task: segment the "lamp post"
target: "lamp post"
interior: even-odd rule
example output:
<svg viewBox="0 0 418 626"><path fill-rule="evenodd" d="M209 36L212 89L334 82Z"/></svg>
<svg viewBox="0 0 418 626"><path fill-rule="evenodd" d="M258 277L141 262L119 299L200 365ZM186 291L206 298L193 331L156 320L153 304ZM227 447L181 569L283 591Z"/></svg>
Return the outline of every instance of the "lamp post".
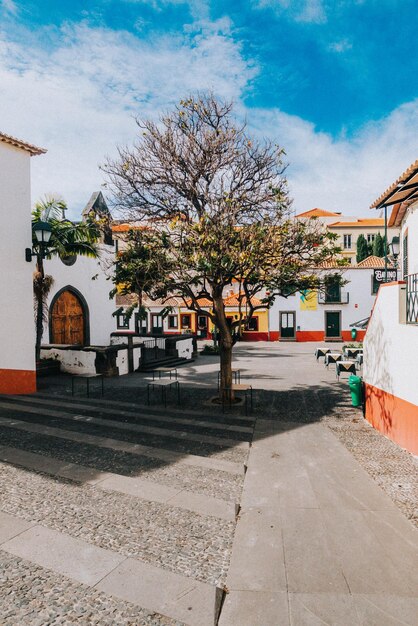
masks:
<svg viewBox="0 0 418 626"><path fill-rule="evenodd" d="M36 268L34 284L34 290L39 289L36 308L36 347L35 351L36 361L40 360L40 346L42 334L43 320L43 299L42 294L44 287L45 276L44 272L43 261L46 258L52 233L52 226L47 222L39 220L31 226L34 236L35 249L29 248L25 248L25 257L27 262L31 262L32 258L36 256Z"/></svg>
<svg viewBox="0 0 418 626"><path fill-rule="evenodd" d="M394 236L389 246L391 248L391 252L394 260L394 267L397 271L397 261L400 251L400 240L398 236Z"/></svg>
<svg viewBox="0 0 418 626"><path fill-rule="evenodd" d="M25 258L27 262L31 262L33 256L38 257L40 256L43 260L46 256L47 250L51 236L52 232L52 226L47 222L43 221L39 221L34 224L33 225L32 229L39 247L39 251L35 251L30 248L25 248Z"/></svg>

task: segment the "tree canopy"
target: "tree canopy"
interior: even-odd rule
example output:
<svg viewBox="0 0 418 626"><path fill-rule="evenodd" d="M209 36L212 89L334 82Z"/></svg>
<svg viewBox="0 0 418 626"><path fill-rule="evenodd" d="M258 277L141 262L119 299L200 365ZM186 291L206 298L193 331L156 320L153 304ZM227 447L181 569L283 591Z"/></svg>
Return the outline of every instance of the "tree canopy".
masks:
<svg viewBox="0 0 418 626"><path fill-rule="evenodd" d="M289 295L302 288L316 288L321 278L314 268L333 257L338 250L335 243L336 236L326 231L318 220L296 220L292 214L283 159L284 149L269 141L260 141L249 136L245 124L239 124L232 115L232 104L219 101L211 94L184 99L158 122L137 120L140 133L133 147L120 148L118 158L107 161L103 168L113 195L114 205L137 223L128 237L128 250L119 257L116 275L117 281L130 263L136 277L124 284L136 284L153 299L175 295L183 298L191 309L210 318L218 329L221 354L221 387L231 387L230 373L226 374L231 359L232 331L246 323L257 308L270 306L276 294ZM224 288L235 284L241 309L238 319L228 325L222 296ZM202 297L211 302L210 310L201 306ZM254 305L253 297L261 293L261 304Z"/></svg>

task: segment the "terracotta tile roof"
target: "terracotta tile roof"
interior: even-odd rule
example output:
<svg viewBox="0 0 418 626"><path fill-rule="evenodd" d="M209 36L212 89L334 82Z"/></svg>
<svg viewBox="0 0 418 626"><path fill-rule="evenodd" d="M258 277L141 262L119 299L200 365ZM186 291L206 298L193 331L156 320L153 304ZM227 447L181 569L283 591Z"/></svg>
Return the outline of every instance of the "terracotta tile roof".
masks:
<svg viewBox="0 0 418 626"><path fill-rule="evenodd" d="M0 132L0 141L7 143L30 153L31 156L43 154L47 152L47 150L25 142L7 134Z"/></svg>
<svg viewBox="0 0 418 626"><path fill-rule="evenodd" d="M297 218L302 217L329 217L341 215L341 213L339 212L330 212L319 208L315 208L296 215Z"/></svg>
<svg viewBox="0 0 418 626"><path fill-rule="evenodd" d="M203 297L198 299L198 303L200 307L205 308L210 308L213 306L213 302L209 299ZM186 305L189 306L191 305L191 299L187 299L186 301Z"/></svg>
<svg viewBox="0 0 418 626"><path fill-rule="evenodd" d="M337 269L345 271L352 269L379 269L384 268L385 264L384 258L371 255L362 261L357 264L338 265L336 261L327 261L320 264L317 268L324 269ZM388 267L393 267L393 265L389 259L388 263Z"/></svg>
<svg viewBox="0 0 418 626"><path fill-rule="evenodd" d="M224 303L225 307L239 307L239 294L232 294L230 295L225 297L224 299ZM253 306L259 306L262 304L260 300L254 297L250 299ZM245 305L245 295L244 297L241 293L242 299L242 305Z"/></svg>
<svg viewBox="0 0 418 626"><path fill-rule="evenodd" d="M338 222L332 223L327 226L330 228L348 228L355 227L353 228L370 227L384 227L384 218L375 218L373 219L360 219L350 222L349 221L345 222Z"/></svg>
<svg viewBox="0 0 418 626"><path fill-rule="evenodd" d="M132 224L128 223L124 223L122 224L116 224L112 225L112 232L115 233L126 233L132 230L144 230L149 229L149 227L145 225Z"/></svg>
<svg viewBox="0 0 418 626"><path fill-rule="evenodd" d="M380 269L385 267L385 261L384 257L378 257L373 255L366 258L357 264L357 267L362 268L367 268ZM393 265L389 259L388 262L388 267L393 267Z"/></svg>
<svg viewBox="0 0 418 626"><path fill-rule="evenodd" d="M418 159L408 167L395 182L391 185L371 204L370 208L379 208L385 205L393 205L406 200L413 194L416 199L418 191ZM408 183L408 189L402 189L406 183Z"/></svg>
<svg viewBox="0 0 418 626"><path fill-rule="evenodd" d="M143 306L151 308L153 307L163 307L170 306L177 307L182 305L182 300L178 298L171 297L164 299L160 299L152 300L144 295L142 299ZM133 304L137 304L138 298L136 294L116 294L116 306L130 306Z"/></svg>

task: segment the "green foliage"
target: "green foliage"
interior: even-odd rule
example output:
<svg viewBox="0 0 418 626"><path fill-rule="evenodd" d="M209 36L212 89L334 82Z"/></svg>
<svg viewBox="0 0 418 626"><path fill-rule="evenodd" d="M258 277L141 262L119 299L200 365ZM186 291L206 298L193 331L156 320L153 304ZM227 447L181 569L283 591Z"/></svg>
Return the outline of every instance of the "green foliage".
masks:
<svg viewBox="0 0 418 626"><path fill-rule="evenodd" d="M220 353L220 349L218 345L210 346L212 345L206 344L202 350L200 352L201 355L219 355Z"/></svg>
<svg viewBox="0 0 418 626"><path fill-rule="evenodd" d="M370 255L367 242L366 239L363 234L358 235L357 244L357 252L356 257L357 263L359 263Z"/></svg>
<svg viewBox="0 0 418 626"><path fill-rule="evenodd" d="M384 257L384 238L378 233L375 238L373 244L373 255L379 257Z"/></svg>

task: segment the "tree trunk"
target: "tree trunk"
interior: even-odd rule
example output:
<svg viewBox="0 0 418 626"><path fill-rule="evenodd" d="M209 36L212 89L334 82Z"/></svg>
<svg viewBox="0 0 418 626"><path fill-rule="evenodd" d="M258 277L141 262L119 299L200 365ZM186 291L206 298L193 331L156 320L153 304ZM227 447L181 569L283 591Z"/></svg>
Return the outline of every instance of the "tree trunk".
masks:
<svg viewBox="0 0 418 626"><path fill-rule="evenodd" d="M43 261L41 257L37 257L37 263L36 265L37 271L40 275L39 288L36 292L36 344L35 351L36 361L38 362L40 358L41 345L43 333L43 319L44 315L43 306L43 294L44 272Z"/></svg>
<svg viewBox="0 0 418 626"><path fill-rule="evenodd" d="M224 402L233 401L234 397L232 390L232 351L233 345L232 334L227 321L222 295L222 293L213 296L214 314L215 312L216 322L219 332L220 366L220 397Z"/></svg>

